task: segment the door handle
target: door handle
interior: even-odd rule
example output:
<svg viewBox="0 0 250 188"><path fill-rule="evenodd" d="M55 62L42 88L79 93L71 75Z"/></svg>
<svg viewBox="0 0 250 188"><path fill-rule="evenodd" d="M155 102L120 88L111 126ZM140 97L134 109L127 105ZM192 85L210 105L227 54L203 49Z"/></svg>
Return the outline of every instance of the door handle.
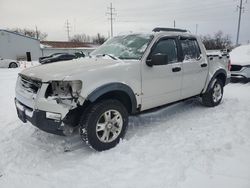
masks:
<svg viewBox="0 0 250 188"><path fill-rule="evenodd" d="M207 65L208 64L204 63L200 65L202 68L207 67Z"/></svg>
<svg viewBox="0 0 250 188"><path fill-rule="evenodd" d="M172 72L177 72L181 71L181 67L174 67L173 69L172 67Z"/></svg>

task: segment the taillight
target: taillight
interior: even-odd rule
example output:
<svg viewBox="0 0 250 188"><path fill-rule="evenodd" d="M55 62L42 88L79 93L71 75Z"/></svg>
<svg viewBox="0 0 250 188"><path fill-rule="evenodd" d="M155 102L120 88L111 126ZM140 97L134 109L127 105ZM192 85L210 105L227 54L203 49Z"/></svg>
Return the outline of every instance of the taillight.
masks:
<svg viewBox="0 0 250 188"><path fill-rule="evenodd" d="M228 65L228 69L230 72L231 68L231 60L229 58Z"/></svg>

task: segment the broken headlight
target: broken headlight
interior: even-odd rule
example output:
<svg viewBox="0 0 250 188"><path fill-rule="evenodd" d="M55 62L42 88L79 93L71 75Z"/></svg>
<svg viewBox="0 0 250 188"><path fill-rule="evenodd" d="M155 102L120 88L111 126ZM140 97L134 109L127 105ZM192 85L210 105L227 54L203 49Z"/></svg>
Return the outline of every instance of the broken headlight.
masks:
<svg viewBox="0 0 250 188"><path fill-rule="evenodd" d="M49 85L46 92L45 97L47 98L51 97L56 99L63 100L67 99L70 100L76 99L79 97L82 87L82 82L78 80L74 81L52 81Z"/></svg>

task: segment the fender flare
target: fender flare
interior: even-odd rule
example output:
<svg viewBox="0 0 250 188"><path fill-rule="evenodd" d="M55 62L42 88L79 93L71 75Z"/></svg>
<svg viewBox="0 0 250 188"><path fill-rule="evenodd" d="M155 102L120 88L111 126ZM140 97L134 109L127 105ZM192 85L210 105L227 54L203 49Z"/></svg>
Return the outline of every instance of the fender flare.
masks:
<svg viewBox="0 0 250 188"><path fill-rule="evenodd" d="M210 80L205 92L205 93L209 91L208 90L212 87L213 83L213 82L218 75L221 74L225 75L225 76L227 80L227 74L225 70L224 69L220 69L216 71Z"/></svg>
<svg viewBox="0 0 250 188"><path fill-rule="evenodd" d="M114 91L120 91L126 93L129 97L131 102L132 110L131 108L132 113L135 113L137 110L137 102L136 97L133 91L128 85L121 83L108 83L110 84L106 84L97 88L92 92L90 93L86 99L91 102L93 102L97 100L98 98L107 93Z"/></svg>

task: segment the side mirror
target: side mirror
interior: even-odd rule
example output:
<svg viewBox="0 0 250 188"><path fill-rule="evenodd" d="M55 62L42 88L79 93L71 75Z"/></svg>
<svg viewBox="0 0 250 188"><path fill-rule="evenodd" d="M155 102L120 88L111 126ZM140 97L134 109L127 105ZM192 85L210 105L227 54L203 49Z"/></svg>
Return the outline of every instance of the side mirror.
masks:
<svg viewBox="0 0 250 188"><path fill-rule="evenodd" d="M161 54L160 53L153 55L152 58L146 61L146 64L151 67L154 65L164 65L168 64L168 56L165 54Z"/></svg>

